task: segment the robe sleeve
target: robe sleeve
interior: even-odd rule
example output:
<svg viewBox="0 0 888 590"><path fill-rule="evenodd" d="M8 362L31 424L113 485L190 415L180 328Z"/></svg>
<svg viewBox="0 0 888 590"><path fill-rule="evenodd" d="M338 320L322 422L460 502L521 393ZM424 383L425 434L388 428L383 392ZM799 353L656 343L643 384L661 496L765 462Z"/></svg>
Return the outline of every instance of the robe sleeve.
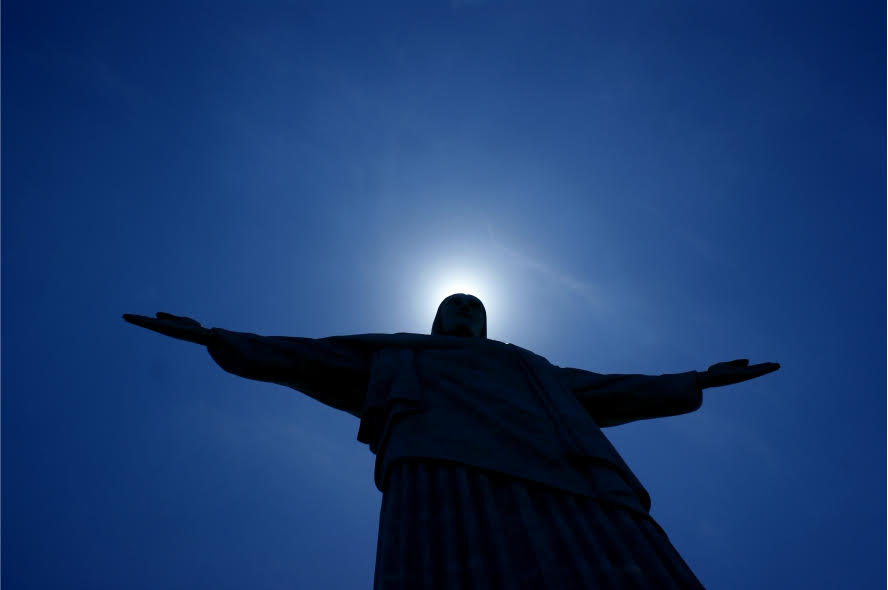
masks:
<svg viewBox="0 0 888 590"><path fill-rule="evenodd" d="M697 410L702 405L702 391L696 384L697 371L655 376L635 374L599 374L579 369L556 367L556 374L561 383L573 393L600 427L614 426L638 420L679 415Z"/></svg>
<svg viewBox="0 0 888 590"><path fill-rule="evenodd" d="M372 352L366 342L348 337L336 337L316 339L278 336L268 337L213 328L214 339L206 346L211 356L225 371L249 379L275 383L296 389L324 404L360 417L367 389Z"/></svg>

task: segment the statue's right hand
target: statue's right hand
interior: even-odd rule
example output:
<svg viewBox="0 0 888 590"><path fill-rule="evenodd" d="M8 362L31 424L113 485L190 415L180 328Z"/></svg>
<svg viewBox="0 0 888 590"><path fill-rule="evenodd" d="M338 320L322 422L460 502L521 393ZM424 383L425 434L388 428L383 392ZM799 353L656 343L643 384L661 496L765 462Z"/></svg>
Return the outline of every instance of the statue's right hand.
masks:
<svg viewBox="0 0 888 590"><path fill-rule="evenodd" d="M182 316L177 316L163 312L157 312L155 318L131 314L123 314L123 319L132 324L175 338L200 344L207 344L211 341L212 331L203 327L196 320Z"/></svg>

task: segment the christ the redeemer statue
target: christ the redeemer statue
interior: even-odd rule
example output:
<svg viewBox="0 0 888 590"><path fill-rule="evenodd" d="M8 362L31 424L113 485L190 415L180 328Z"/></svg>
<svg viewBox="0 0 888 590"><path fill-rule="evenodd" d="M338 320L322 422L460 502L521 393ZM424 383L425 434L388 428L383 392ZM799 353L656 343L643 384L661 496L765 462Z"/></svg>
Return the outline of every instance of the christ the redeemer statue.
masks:
<svg viewBox="0 0 888 590"><path fill-rule="evenodd" d="M357 437L376 455L375 482L382 495L374 590L433 588L450 589L703 588L649 512L650 496L600 429L637 420L684 414L700 408L703 389L741 382L779 369L779 363L750 364L745 360L717 363L705 371L661 375L599 374L579 369L558 367L526 349L487 338L486 313L480 299L459 293L445 299L439 307L430 334L370 334L322 338L268 337L201 326L196 320L164 313L152 317L124 314L127 321L169 336L203 345L224 370L243 377L288 386L360 419Z"/></svg>

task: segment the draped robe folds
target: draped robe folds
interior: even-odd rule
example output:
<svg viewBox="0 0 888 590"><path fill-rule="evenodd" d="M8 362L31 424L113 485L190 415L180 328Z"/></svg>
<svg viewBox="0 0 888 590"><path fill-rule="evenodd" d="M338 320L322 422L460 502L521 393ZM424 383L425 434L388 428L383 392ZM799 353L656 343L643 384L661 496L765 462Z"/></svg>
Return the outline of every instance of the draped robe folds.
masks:
<svg viewBox="0 0 888 590"><path fill-rule="evenodd" d="M357 437L376 455L375 484L385 494L392 467L403 461L442 461L485 470L616 505L646 517L651 505L649 495L600 429L642 419L677 415L699 409L703 398L693 372L654 376L631 374L599 374L579 369L558 367L530 351L494 340L418 334L370 334L322 338L268 337L213 328L214 340L207 346L212 357L224 370L242 377L284 385L300 391L325 404L361 418Z"/></svg>

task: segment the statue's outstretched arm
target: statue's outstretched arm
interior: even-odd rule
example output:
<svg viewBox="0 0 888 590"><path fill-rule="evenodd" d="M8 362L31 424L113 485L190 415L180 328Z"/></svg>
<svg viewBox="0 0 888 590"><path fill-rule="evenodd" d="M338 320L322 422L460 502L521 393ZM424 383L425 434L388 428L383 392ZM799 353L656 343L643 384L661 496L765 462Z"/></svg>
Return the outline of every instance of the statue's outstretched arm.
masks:
<svg viewBox="0 0 888 590"><path fill-rule="evenodd" d="M696 381L699 373L692 371L683 373L658 375L628 374L600 374L580 369L558 367L556 372L560 382L574 394L600 427L614 426L639 420L679 415L697 410L702 405L702 392Z"/></svg>
<svg viewBox="0 0 888 590"><path fill-rule="evenodd" d="M763 363L749 366L746 359L714 364L705 372L692 371L683 373L654 376L637 374L599 374L575 368L556 368L557 375L562 384L573 393L601 427L618 425L638 420L679 415L697 410L702 403L702 392L704 388L723 386L741 382L778 370L781 366L777 363Z"/></svg>
<svg viewBox="0 0 888 590"><path fill-rule="evenodd" d="M275 336L264 336L215 328L203 328L197 320L160 312L155 318L128 314L123 315L126 321L171 337L205 345L213 359L226 371L245 378L284 385L300 391L327 405L360 417L367 388L373 348L372 343L360 338L338 337L317 339Z"/></svg>

